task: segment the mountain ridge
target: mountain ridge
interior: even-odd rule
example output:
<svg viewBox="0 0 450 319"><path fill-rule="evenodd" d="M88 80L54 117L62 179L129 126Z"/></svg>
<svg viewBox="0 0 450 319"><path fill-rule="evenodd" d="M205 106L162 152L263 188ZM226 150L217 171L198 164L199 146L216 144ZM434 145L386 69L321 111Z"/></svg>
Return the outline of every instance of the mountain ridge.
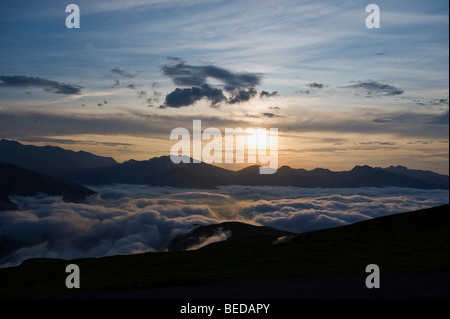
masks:
<svg viewBox="0 0 450 319"><path fill-rule="evenodd" d="M49 145L45 146L25 145L15 141L4 139L0 139L0 162L14 164L26 169L38 171L53 176L59 176L68 171L73 171L97 167L102 167L111 166L117 163L112 157L101 157L85 151L79 151L77 152ZM61 167L61 163L64 163L64 167Z"/></svg>
<svg viewBox="0 0 450 319"><path fill-rule="evenodd" d="M188 188L211 188L228 185L313 187L330 188L385 187L405 187L423 189L449 189L449 176L429 171L409 169L403 166L390 166L386 168L357 165L347 171L332 171L326 168L316 168L309 170L282 165L274 174L266 175L259 174L259 165L252 165L236 171L205 163L193 163L192 158L189 163L174 164L168 155L151 158L147 160L130 160L120 164L111 158L100 157L90 153L82 151L78 152L68 151L61 148L30 146L2 139L0 143L0 162L7 157L13 164L86 185L100 185L120 183L133 184L140 184L152 186L166 186ZM44 155L51 149L46 169L42 169L41 163L46 157L36 160L32 155L37 149ZM61 158L55 164L55 158L53 152L56 149L70 158L68 164ZM9 154L5 155L5 145L15 145L8 149ZM82 158L77 158L81 154L88 160L84 163ZM27 159L26 165L22 166L23 158ZM74 167L73 161L78 162Z"/></svg>
<svg viewBox="0 0 450 319"><path fill-rule="evenodd" d="M5 163L0 163L0 211L5 210L17 210L18 206L8 198L9 195L33 196L39 193L46 193L50 195L62 195L64 201L77 202L83 200L88 196L96 194L97 193L83 186L70 181L63 180L58 178L35 171L25 169L13 164Z"/></svg>
<svg viewBox="0 0 450 319"><path fill-rule="evenodd" d="M284 186L307 187L338 188L379 187L404 187L424 189L449 189L449 177L429 171L421 171L405 169L399 173L394 170L394 165L386 169L365 165L361 166L357 165L349 171L332 171L328 169L318 168L310 170L292 168L288 166L282 166L273 175L259 175L259 165L249 166L238 171L234 171L205 163L185 163L173 164L169 156L161 156L142 161L129 161L109 167L87 170L65 175L64 177L80 183L90 185L119 183L142 184L153 186L189 187L198 188L210 188L229 185L266 186Z"/></svg>

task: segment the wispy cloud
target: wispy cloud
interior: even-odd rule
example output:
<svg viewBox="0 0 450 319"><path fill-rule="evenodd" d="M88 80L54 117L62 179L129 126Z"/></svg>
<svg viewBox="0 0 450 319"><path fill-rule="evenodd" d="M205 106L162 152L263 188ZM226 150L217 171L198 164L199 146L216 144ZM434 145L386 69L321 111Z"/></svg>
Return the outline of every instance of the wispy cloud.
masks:
<svg viewBox="0 0 450 319"><path fill-rule="evenodd" d="M135 77L137 74L138 73L133 73L119 67L115 67L109 71L111 71L113 73L124 77L131 78Z"/></svg>
<svg viewBox="0 0 450 319"><path fill-rule="evenodd" d="M34 77L19 75L14 75L12 76L0 76L0 88L23 88L34 87L41 88L45 91L51 93L68 95L77 94L81 93L82 86L67 84L62 83L38 77Z"/></svg>
<svg viewBox="0 0 450 319"><path fill-rule="evenodd" d="M318 83L314 82L315 83L310 83L305 86L307 86L311 88L313 88L322 89L324 85L322 83Z"/></svg>
<svg viewBox="0 0 450 319"><path fill-rule="evenodd" d="M346 86L341 87L344 88L348 88L357 90L358 92L362 92L366 97L379 96L390 96L401 95L404 91L391 85L372 80L366 81L358 81L353 84Z"/></svg>

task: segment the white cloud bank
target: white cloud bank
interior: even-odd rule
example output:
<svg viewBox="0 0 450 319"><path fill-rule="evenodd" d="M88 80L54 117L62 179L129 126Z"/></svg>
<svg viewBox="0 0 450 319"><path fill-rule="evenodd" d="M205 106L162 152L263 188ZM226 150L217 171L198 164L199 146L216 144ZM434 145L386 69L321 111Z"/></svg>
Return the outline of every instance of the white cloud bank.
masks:
<svg viewBox="0 0 450 319"><path fill-rule="evenodd" d="M288 187L268 187L228 186L212 190L180 189L165 187L150 187L138 185L116 185L93 188L102 196L89 198L85 203L64 203L60 197L42 194L34 197L11 196L12 200L18 203L20 210L0 213L0 267L14 266L29 258L38 257L71 259L83 257L97 257L153 251L164 251L172 238L197 226L233 220L259 225L265 225L295 232L302 232L338 226L395 213L410 211L448 203L448 190L424 190L401 188L316 189ZM216 240L224 240L228 236L220 236Z"/></svg>

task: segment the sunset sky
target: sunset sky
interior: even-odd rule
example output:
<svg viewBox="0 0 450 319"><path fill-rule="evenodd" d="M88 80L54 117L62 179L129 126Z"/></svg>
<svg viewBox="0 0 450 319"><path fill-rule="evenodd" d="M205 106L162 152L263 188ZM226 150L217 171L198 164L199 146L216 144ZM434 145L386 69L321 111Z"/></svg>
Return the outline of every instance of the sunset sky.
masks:
<svg viewBox="0 0 450 319"><path fill-rule="evenodd" d="M224 132L224 128L279 128L279 165L310 169L319 167L345 171L356 165L386 166L399 165L448 174L449 155L449 5L447 0L427 1L264 1L182 0L42 1L0 1L0 137L27 144L60 146L66 149L88 151L98 155L110 156L120 162L132 159L143 160L168 154L174 142L170 140L170 132L179 126L192 130L193 120L201 119L203 129L214 126ZM66 29L66 6L71 2L80 7L80 29ZM365 7L374 2L380 7L380 29L367 29ZM235 165L223 166L234 170L248 165Z"/></svg>

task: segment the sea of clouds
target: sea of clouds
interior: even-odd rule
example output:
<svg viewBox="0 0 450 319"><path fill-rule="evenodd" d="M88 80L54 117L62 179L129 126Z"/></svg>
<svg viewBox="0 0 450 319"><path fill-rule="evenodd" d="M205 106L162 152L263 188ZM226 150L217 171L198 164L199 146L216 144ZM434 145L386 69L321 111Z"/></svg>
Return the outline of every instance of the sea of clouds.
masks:
<svg viewBox="0 0 450 319"><path fill-rule="evenodd" d="M29 258L39 257L68 259L163 251L174 237L198 226L233 220L259 225L265 225L294 232L302 232L339 226L386 215L446 204L449 200L448 190L424 190L404 188L370 188L332 189L281 187L228 186L210 190L188 189L134 185L116 185L112 186L91 187L100 195L91 197L82 203L64 203L61 197L42 194L33 197L11 196L12 200L19 205L20 211L6 211L0 213L0 241L0 267L14 266ZM229 234L220 237L226 240Z"/></svg>

